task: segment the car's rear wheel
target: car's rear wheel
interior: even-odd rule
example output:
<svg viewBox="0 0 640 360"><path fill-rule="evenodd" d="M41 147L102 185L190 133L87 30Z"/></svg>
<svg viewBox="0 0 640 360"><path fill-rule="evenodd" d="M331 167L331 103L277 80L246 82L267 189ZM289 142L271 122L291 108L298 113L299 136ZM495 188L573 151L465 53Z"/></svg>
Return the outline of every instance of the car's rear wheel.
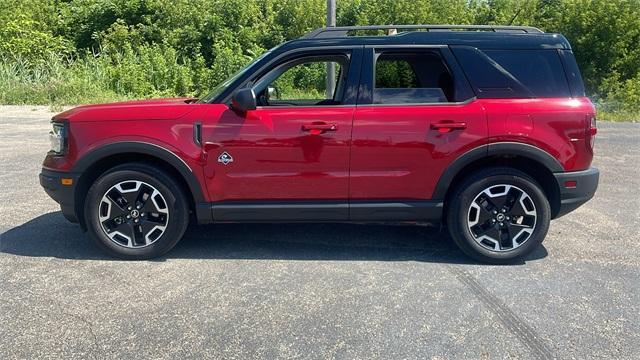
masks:
<svg viewBox="0 0 640 360"><path fill-rule="evenodd" d="M188 225L188 207L186 196L177 182L165 172L150 165L139 163L131 163L115 167L98 178L88 192L85 204L86 221L89 233L100 248L117 257L128 259L146 259L160 256L174 247L183 235Z"/></svg>
<svg viewBox="0 0 640 360"><path fill-rule="evenodd" d="M511 168L495 167L475 173L459 185L455 190L448 205L447 222L452 237L463 252L480 261L492 263L508 263L523 258L537 248L545 238L550 222L550 208L548 200L538 183L523 172Z"/></svg>

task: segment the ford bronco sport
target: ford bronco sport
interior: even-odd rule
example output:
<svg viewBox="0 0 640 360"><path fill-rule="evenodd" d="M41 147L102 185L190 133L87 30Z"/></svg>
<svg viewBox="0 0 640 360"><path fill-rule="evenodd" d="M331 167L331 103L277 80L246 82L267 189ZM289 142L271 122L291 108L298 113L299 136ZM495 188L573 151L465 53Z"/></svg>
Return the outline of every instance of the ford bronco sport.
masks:
<svg viewBox="0 0 640 360"><path fill-rule="evenodd" d="M40 182L68 220L79 223L101 248L113 255L129 259L147 259L166 253L181 239L189 223L258 222L443 222L462 251L479 261L505 263L523 258L542 243L551 221L575 209L595 195L599 173L591 166L596 129L595 108L587 97L569 42L560 34L545 33L532 27L494 26L391 26L322 28L271 49L200 99L162 99L82 106L60 113L52 119L51 148L44 161Z"/></svg>

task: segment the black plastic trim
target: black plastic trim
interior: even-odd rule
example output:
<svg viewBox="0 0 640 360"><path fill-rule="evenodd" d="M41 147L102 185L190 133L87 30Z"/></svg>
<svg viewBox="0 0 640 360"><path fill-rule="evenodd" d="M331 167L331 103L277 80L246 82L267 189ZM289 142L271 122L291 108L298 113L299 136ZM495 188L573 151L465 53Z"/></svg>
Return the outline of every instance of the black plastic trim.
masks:
<svg viewBox="0 0 640 360"><path fill-rule="evenodd" d="M492 143L487 145L488 149L487 156L502 155L516 155L526 157L536 161L542 164L552 172L561 172L565 170L559 161L547 152L535 146L527 144L515 142L501 142L497 143Z"/></svg>
<svg viewBox="0 0 640 360"><path fill-rule="evenodd" d="M306 201L296 202L264 201L266 202L220 202L211 204L214 222L248 222L299 221L303 222L312 221L344 221L348 220L348 212L349 208L347 202L338 202L326 201L310 202Z"/></svg>
<svg viewBox="0 0 640 360"><path fill-rule="evenodd" d="M450 185L455 177L462 169L476 161L489 157L498 155L519 156L525 157L535 161L541 164L554 173L564 171L563 167L553 156L541 149L534 146L522 143L512 142L500 142L480 146L467 152L450 164L440 177L431 199L441 200L445 198Z"/></svg>
<svg viewBox="0 0 640 360"><path fill-rule="evenodd" d="M560 208L558 214L553 218L557 218L566 214L574 210L589 200L594 196L598 186L599 180L599 170L593 167L583 171L555 173L554 175L560 190ZM576 186L569 188L565 187L565 181L576 181Z"/></svg>
<svg viewBox="0 0 640 360"><path fill-rule="evenodd" d="M377 25L355 26L325 27L316 29L302 36L303 39L345 37L350 32L355 31L378 30L404 30L409 31L424 30L428 31L432 30L436 31L459 30L481 30L495 32L537 33L543 33L543 31L537 28L529 26L513 26L491 25L436 25L426 24L424 25Z"/></svg>
<svg viewBox="0 0 640 360"><path fill-rule="evenodd" d="M349 220L352 221L438 221L442 218L443 204L441 201L401 200L403 201L389 201L385 202L375 201L367 201L351 202L349 212L350 213Z"/></svg>
<svg viewBox="0 0 640 360"><path fill-rule="evenodd" d="M200 202L195 204L195 210L194 208L197 224L208 224L213 222L212 211L212 205L208 202Z"/></svg>
<svg viewBox="0 0 640 360"><path fill-rule="evenodd" d="M187 164L174 153L160 146L154 144L142 142L116 142L98 148L90 152L77 161L72 170L75 173L83 173L92 165L109 156L127 153L138 153L153 156L166 162L179 172L188 185L196 203L205 201L202 189L198 180Z"/></svg>
<svg viewBox="0 0 640 360"><path fill-rule="evenodd" d="M276 201L254 202L219 202L210 204L213 214L214 222L351 222L440 221L442 214L443 203L439 201L403 200L390 200L388 201L354 201L350 203L342 201L310 201L288 202Z"/></svg>
<svg viewBox="0 0 640 360"><path fill-rule="evenodd" d="M194 123L193 132L193 140L195 144L201 147L202 145L202 123L200 122L196 122Z"/></svg>
<svg viewBox="0 0 640 360"><path fill-rule="evenodd" d="M77 223L78 219L75 212L75 188L80 174L76 173L54 171L43 168L39 176L40 185L49 196L60 205L64 217L71 222ZM69 178L73 179L72 185L67 186L61 184L61 178Z"/></svg>

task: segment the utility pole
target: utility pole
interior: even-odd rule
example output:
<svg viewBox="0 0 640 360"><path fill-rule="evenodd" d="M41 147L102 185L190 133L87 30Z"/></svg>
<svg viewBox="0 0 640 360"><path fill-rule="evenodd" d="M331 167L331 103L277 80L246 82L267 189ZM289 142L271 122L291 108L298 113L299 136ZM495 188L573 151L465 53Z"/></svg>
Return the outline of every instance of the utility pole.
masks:
<svg viewBox="0 0 640 360"><path fill-rule="evenodd" d="M326 93L327 99L333 99L336 82L335 75L335 63L331 62L328 62L327 65ZM327 14L326 27L336 27L336 0L327 0Z"/></svg>

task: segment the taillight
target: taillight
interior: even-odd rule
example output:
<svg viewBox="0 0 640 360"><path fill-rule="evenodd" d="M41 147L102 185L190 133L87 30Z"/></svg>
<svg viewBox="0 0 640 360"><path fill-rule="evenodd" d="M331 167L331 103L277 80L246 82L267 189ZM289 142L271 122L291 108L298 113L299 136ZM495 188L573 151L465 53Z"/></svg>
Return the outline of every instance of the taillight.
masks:
<svg viewBox="0 0 640 360"><path fill-rule="evenodd" d="M587 137L589 141L590 148L593 150L594 146L595 138L595 136L597 133L596 115L589 115L588 118L589 127L587 130Z"/></svg>

